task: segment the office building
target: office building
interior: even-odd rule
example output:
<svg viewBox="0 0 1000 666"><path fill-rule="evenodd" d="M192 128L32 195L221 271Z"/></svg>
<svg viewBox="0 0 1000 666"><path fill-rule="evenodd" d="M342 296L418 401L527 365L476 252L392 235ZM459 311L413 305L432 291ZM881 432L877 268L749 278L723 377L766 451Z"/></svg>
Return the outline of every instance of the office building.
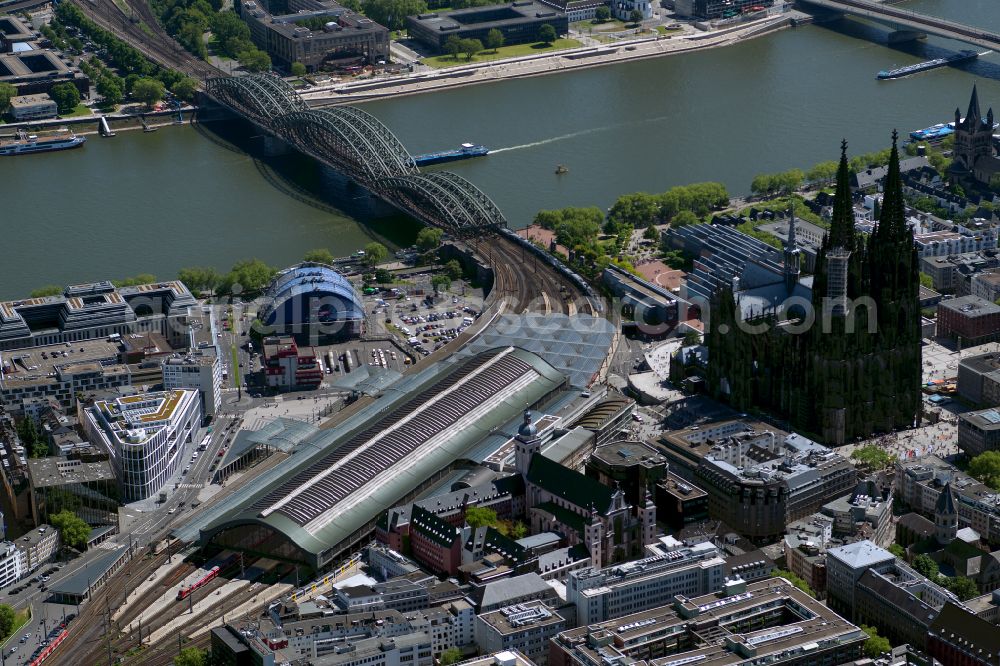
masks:
<svg viewBox="0 0 1000 666"><path fill-rule="evenodd" d="M958 446L970 459L987 451L995 451L1000 450L1000 410L992 407L984 410L963 413L958 416Z"/></svg>
<svg viewBox="0 0 1000 666"><path fill-rule="evenodd" d="M972 275L970 281L971 285L970 289L971 295L976 296L988 301L995 302L1000 298L1000 273L994 271L990 271Z"/></svg>
<svg viewBox="0 0 1000 666"><path fill-rule="evenodd" d="M166 358L161 365L164 390L183 389L199 390L204 415L216 415L221 406L222 364L216 352L216 348L213 346L193 351L185 356L176 355Z"/></svg>
<svg viewBox="0 0 1000 666"><path fill-rule="evenodd" d="M995 406L1000 406L1000 353L994 352L990 352L962 358L959 362L958 367L957 389L960 396L966 401L973 405L982 407Z"/></svg>
<svg viewBox="0 0 1000 666"><path fill-rule="evenodd" d="M709 517L724 522L756 542L767 542L781 538L787 524L816 512L825 504L851 491L856 486L856 471L852 464L837 453L797 434L789 434L757 421L739 419L718 421L669 432L659 440L670 462L671 470L683 478L692 480L708 494Z"/></svg>
<svg viewBox="0 0 1000 666"><path fill-rule="evenodd" d="M200 397L196 391L177 389L172 391L156 392L99 401L84 411L83 427L91 442L98 444L108 452L119 480L123 501L128 502L147 498L159 491L185 460L192 437L200 426L202 415Z"/></svg>
<svg viewBox="0 0 1000 666"><path fill-rule="evenodd" d="M84 98L89 94L90 80L67 58L61 57L56 51L40 48L32 35L22 33L14 36L18 43L32 48L23 51L5 52L5 48L0 48L0 83L7 83L14 86L18 96L42 96L46 98L54 85L67 82L73 84ZM3 26L9 26L19 19L12 16L1 16L0 21L0 33ZM22 25L14 31L27 30L27 26ZM0 47L5 38L0 36Z"/></svg>
<svg viewBox="0 0 1000 666"><path fill-rule="evenodd" d="M648 663L657 666L679 666L684 663L705 666L730 666L753 664L812 666L819 664L844 664L860 658L866 635L862 631L783 579L777 578L757 582L732 584L724 593L693 597L677 596L670 604L604 622L565 631L553 638L548 666L592 666L596 664Z"/></svg>
<svg viewBox="0 0 1000 666"><path fill-rule="evenodd" d="M572 572L566 580L566 600L576 605L577 625L587 625L651 608L662 601L675 595L698 596L715 592L721 589L725 581L724 562L717 547L708 541L689 546L671 537L661 537L658 544L650 547L650 557L616 565L603 569L588 569Z"/></svg>
<svg viewBox="0 0 1000 666"><path fill-rule="evenodd" d="M22 575L26 576L57 555L61 545L60 535L58 530L46 524L42 525L17 538L15 542L22 555Z"/></svg>
<svg viewBox="0 0 1000 666"><path fill-rule="evenodd" d="M958 340L963 347L981 344L1000 338L1000 306L976 296L964 296L958 298L943 300L937 305L937 336Z"/></svg>
<svg viewBox="0 0 1000 666"><path fill-rule="evenodd" d="M895 566L896 560L895 555L867 540L865 540L839 547L828 549L826 557L828 606L833 610L847 617L852 617L855 607L855 595L858 581L867 570L886 571Z"/></svg>
<svg viewBox="0 0 1000 666"><path fill-rule="evenodd" d="M673 473L668 471L664 478L655 485L654 494L658 519L674 530L679 530L689 525L709 520L708 505L708 494L692 482L684 479Z"/></svg>
<svg viewBox="0 0 1000 666"><path fill-rule="evenodd" d="M0 351L68 343L72 345L83 340L118 337L123 338L131 334L152 331L161 333L172 347L185 344L188 338L186 320L189 307L196 304L195 299L181 282L173 281L117 288L108 281L67 286L62 295L0 302Z"/></svg>
<svg viewBox="0 0 1000 666"><path fill-rule="evenodd" d="M505 607L498 610L478 615L475 622L475 641L480 651L488 653L516 650L527 657L538 666L546 666L548 660L550 639L567 628L567 620L539 600Z"/></svg>
<svg viewBox="0 0 1000 666"><path fill-rule="evenodd" d="M714 20L734 18L741 15L754 12L761 8L771 7L775 0L675 0L674 7L677 15L686 18Z"/></svg>
<svg viewBox="0 0 1000 666"><path fill-rule="evenodd" d="M303 64L310 71L316 71L342 63L374 64L389 58L389 32L385 27L331 0L246 0L235 3L236 10L250 28L251 38L258 47L267 52L277 66L287 70L296 62ZM313 290L299 288L296 296L306 295ZM278 301L284 301L284 295L276 291ZM331 273L336 274L331 268L325 267Z"/></svg>
<svg viewBox="0 0 1000 666"><path fill-rule="evenodd" d="M87 462L81 460L51 456L28 460L28 478L31 490L31 507L34 524L47 523L50 516L66 509L72 510L76 515L93 527L108 526L118 526L119 493L117 481L111 463L107 460Z"/></svg>
<svg viewBox="0 0 1000 666"><path fill-rule="evenodd" d="M123 347L118 338L84 340L4 351L0 351L0 402L7 411L20 412L26 403L40 399L55 399L63 409L74 407L79 396L110 389L131 386L132 370L125 362Z"/></svg>
<svg viewBox="0 0 1000 666"><path fill-rule="evenodd" d="M452 35L462 39L477 39L484 43L488 33L495 28L504 35L505 44L515 44L540 41L539 32L542 25L550 25L558 36L568 33L568 20L566 14L552 7L533 0L517 0L513 2L448 11L432 12L407 17L407 30L411 37L438 51L443 51L446 42Z"/></svg>
<svg viewBox="0 0 1000 666"><path fill-rule="evenodd" d="M946 603L930 625L927 637L927 653L942 664L968 666L998 666L1000 662L1000 635L995 624L984 619L953 603Z"/></svg>
<svg viewBox="0 0 1000 666"><path fill-rule="evenodd" d="M678 324L688 318L688 303L672 292L660 286L613 265L608 265L601 274L601 282L610 289L611 293L620 299L623 311L631 312L630 316L622 318L623 328L636 330L644 335L657 336L670 334ZM615 0L611 6L631 4L631 0L627 2ZM648 7L650 3L645 0L637 0Z"/></svg>
<svg viewBox="0 0 1000 666"><path fill-rule="evenodd" d="M932 280L934 290L939 292L948 294L967 295L971 293L971 280L975 275L1000 267L1000 257L995 253L976 252L938 257L923 257L920 261L920 271L930 276Z"/></svg>
<svg viewBox="0 0 1000 666"><path fill-rule="evenodd" d="M46 94L37 94L12 97L9 103L11 115L15 121L26 121L47 119L56 117L58 112L56 103Z"/></svg>

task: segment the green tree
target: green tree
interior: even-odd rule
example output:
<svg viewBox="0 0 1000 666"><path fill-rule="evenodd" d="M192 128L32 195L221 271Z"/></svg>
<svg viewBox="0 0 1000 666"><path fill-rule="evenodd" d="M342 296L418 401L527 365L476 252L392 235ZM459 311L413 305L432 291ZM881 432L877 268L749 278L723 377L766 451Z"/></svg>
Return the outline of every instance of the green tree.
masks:
<svg viewBox="0 0 1000 666"><path fill-rule="evenodd" d="M106 106L113 106L121 103L124 97L124 80L110 73L104 73L97 79L96 88L97 93L103 98L103 101Z"/></svg>
<svg viewBox="0 0 1000 666"><path fill-rule="evenodd" d="M695 346L701 344L701 337L699 333L692 330L685 333L682 342L682 346L686 347Z"/></svg>
<svg viewBox="0 0 1000 666"><path fill-rule="evenodd" d="M895 456L893 456L880 447L873 445L868 445L854 450L851 454L851 459L857 461L866 468L872 471L878 471L890 466L895 462Z"/></svg>
<svg viewBox="0 0 1000 666"><path fill-rule="evenodd" d="M51 99L56 102L59 114L68 114L72 112L80 102L80 94L76 86L69 82L65 82L54 85L49 92Z"/></svg>
<svg viewBox="0 0 1000 666"><path fill-rule="evenodd" d="M462 47L461 51L465 54L468 61L471 61L476 54L484 50L483 43L477 39L462 39L461 42Z"/></svg>
<svg viewBox="0 0 1000 666"><path fill-rule="evenodd" d="M318 248L306 252L303 258L305 262L319 263L324 264L331 265L335 259L333 255L327 248Z"/></svg>
<svg viewBox="0 0 1000 666"><path fill-rule="evenodd" d="M456 647L452 647L445 650L441 653L439 662L441 666L449 666L462 660L462 653L460 649Z"/></svg>
<svg viewBox="0 0 1000 666"><path fill-rule="evenodd" d="M477 529L484 526L491 527L496 527L499 523L497 515L495 511L486 507L475 506L471 506L466 509L465 518L466 523L473 529Z"/></svg>
<svg viewBox="0 0 1000 666"><path fill-rule="evenodd" d="M932 581L937 581L939 573L939 569L938 565L932 558L925 554L920 554L915 557L911 563L912 567L919 573Z"/></svg>
<svg viewBox="0 0 1000 666"><path fill-rule="evenodd" d="M184 268L178 271L178 279L191 290L196 292L205 291L213 292L222 283L222 277L215 268L207 267L192 267L188 268Z"/></svg>
<svg viewBox="0 0 1000 666"><path fill-rule="evenodd" d="M10 636L14 629L17 619L17 614L14 608L7 604L0 604L0 636L3 640Z"/></svg>
<svg viewBox="0 0 1000 666"><path fill-rule="evenodd" d="M233 11L224 11L214 14L211 20L211 31L227 57L237 57L238 53L253 48L250 39L250 30L246 23Z"/></svg>
<svg viewBox="0 0 1000 666"><path fill-rule="evenodd" d="M423 252L427 252L435 249L440 246L443 236L443 230L433 227L425 227L417 234L416 241L416 246Z"/></svg>
<svg viewBox="0 0 1000 666"><path fill-rule="evenodd" d="M18 424L16 429L19 439L31 458L40 458L48 455L49 449L47 440L39 431L34 420L30 418L24 418Z"/></svg>
<svg viewBox="0 0 1000 666"><path fill-rule="evenodd" d="M920 271L919 276L920 285L925 287L929 289L933 289L933 278L929 275Z"/></svg>
<svg viewBox="0 0 1000 666"><path fill-rule="evenodd" d="M189 77L184 77L171 86L171 92L178 98L185 101L191 101L194 99L197 87L197 82L193 79Z"/></svg>
<svg viewBox="0 0 1000 666"><path fill-rule="evenodd" d="M442 274L432 276L431 283L436 294L440 292L442 289L446 290L450 288L452 281L449 276Z"/></svg>
<svg viewBox="0 0 1000 666"><path fill-rule="evenodd" d="M815 598L816 594L804 579L803 579L794 573L788 570L776 569L773 573L774 576L783 578L789 581L794 586L811 596Z"/></svg>
<svg viewBox="0 0 1000 666"><path fill-rule="evenodd" d="M445 42L443 47L445 52L447 53L457 60L458 54L462 52L462 39L456 35L451 35Z"/></svg>
<svg viewBox="0 0 1000 666"><path fill-rule="evenodd" d="M237 55L237 59L242 67L248 71L254 73L266 72L271 70L272 63L270 57L266 52L254 48L245 50Z"/></svg>
<svg viewBox="0 0 1000 666"><path fill-rule="evenodd" d="M504 35L499 29L494 28L487 33L484 44L486 48L492 50L495 54L499 48L504 45Z"/></svg>
<svg viewBox="0 0 1000 666"><path fill-rule="evenodd" d="M657 228L654 224L650 224L645 230L643 235L644 239L649 240L655 241L659 239L660 234Z"/></svg>
<svg viewBox="0 0 1000 666"><path fill-rule="evenodd" d="M996 451L987 451L971 459L968 468L968 472L971 476L995 490L1000 490L1000 452Z"/></svg>
<svg viewBox="0 0 1000 666"><path fill-rule="evenodd" d="M905 549L899 544L893 543L888 547L888 551L896 557L905 559L906 553Z"/></svg>
<svg viewBox="0 0 1000 666"><path fill-rule="evenodd" d="M868 639L864 642L863 650L866 657L874 659L882 655L891 651L892 647L888 639L879 635L874 627L862 625L859 627L868 635Z"/></svg>
<svg viewBox="0 0 1000 666"><path fill-rule="evenodd" d="M456 259L452 259L445 264L444 269L446 275L453 280L457 280L461 279L463 272L462 266Z"/></svg>
<svg viewBox="0 0 1000 666"><path fill-rule="evenodd" d="M88 524L71 511L65 509L57 513L49 516L49 521L55 528L59 530L61 539L63 544L73 548L80 549L85 548L90 531L90 528Z"/></svg>
<svg viewBox="0 0 1000 666"><path fill-rule="evenodd" d="M806 179L811 182L817 184L824 184L833 181L836 175L838 164L836 161L826 161L817 164L807 171L806 175Z"/></svg>
<svg viewBox="0 0 1000 666"><path fill-rule="evenodd" d="M611 16L611 12L610 8L606 5L601 5L596 8L595 13L595 19L598 23L602 23L610 20Z"/></svg>
<svg viewBox="0 0 1000 666"><path fill-rule="evenodd" d="M634 9L630 11L629 18L629 22L636 26L641 23L644 17L642 12L638 9Z"/></svg>
<svg viewBox="0 0 1000 666"><path fill-rule="evenodd" d="M595 242L600 231L603 218L602 212L597 207L582 208L571 207L552 211L541 211L536 215L535 222L544 228L549 228L555 231L557 242L572 249L578 246L590 246Z"/></svg>
<svg viewBox="0 0 1000 666"><path fill-rule="evenodd" d="M295 76L304 76L307 72L307 67L302 63L297 61L293 62L290 68L290 73Z"/></svg>
<svg viewBox="0 0 1000 666"><path fill-rule="evenodd" d="M618 228L627 224L635 228L643 228L656 223L661 220L662 208L659 196L638 192L620 196L609 210L604 229L605 233L617 233Z"/></svg>
<svg viewBox="0 0 1000 666"><path fill-rule="evenodd" d="M133 84L132 94L133 98L142 103L148 108L152 108L155 104L163 99L165 92L165 88L163 82L157 79L145 77L147 78L141 78Z"/></svg>
<svg viewBox="0 0 1000 666"><path fill-rule="evenodd" d="M549 24L544 24L539 28L538 35L538 40L547 45L551 45L557 38L557 34L555 28Z"/></svg>
<svg viewBox="0 0 1000 666"><path fill-rule="evenodd" d="M139 274L134 276L112 281L115 286L120 287L138 286L139 285L150 284L156 282L156 276L151 274Z"/></svg>
<svg viewBox="0 0 1000 666"><path fill-rule="evenodd" d="M4 82L0 82L0 115L6 112L9 106L11 99L17 95L17 88L11 84Z"/></svg>
<svg viewBox="0 0 1000 666"><path fill-rule="evenodd" d="M385 284L393 282L393 277L391 272L385 269L378 268L375 272L375 281L381 284Z"/></svg>
<svg viewBox="0 0 1000 666"><path fill-rule="evenodd" d="M701 222L697 215L691 211L687 210L683 210L679 212L672 218L670 223L671 227L680 227L693 224L697 224Z"/></svg>
<svg viewBox="0 0 1000 666"><path fill-rule="evenodd" d="M391 30L401 30L405 28L406 17L424 13L428 11L427 4L422 0L364 0L364 12L368 17Z"/></svg>
<svg viewBox="0 0 1000 666"><path fill-rule="evenodd" d="M958 597L960 601L964 601L980 595L978 588L973 580L964 576L958 576L956 577L948 578L945 585L948 589Z"/></svg>
<svg viewBox="0 0 1000 666"><path fill-rule="evenodd" d="M57 285L46 285L30 292L30 298L41 298L49 296L63 295L64 288Z"/></svg>
<svg viewBox="0 0 1000 666"><path fill-rule="evenodd" d="M389 254L388 249L382 244L377 242L373 242L366 245L364 249L366 262L370 265L374 266L385 261Z"/></svg>
<svg viewBox="0 0 1000 666"><path fill-rule="evenodd" d="M186 647L173 659L174 666L207 666L208 662L208 651L195 647Z"/></svg>
<svg viewBox="0 0 1000 666"><path fill-rule="evenodd" d="M220 290L224 293L255 293L264 289L270 282L278 271L257 258L238 261L220 283Z"/></svg>

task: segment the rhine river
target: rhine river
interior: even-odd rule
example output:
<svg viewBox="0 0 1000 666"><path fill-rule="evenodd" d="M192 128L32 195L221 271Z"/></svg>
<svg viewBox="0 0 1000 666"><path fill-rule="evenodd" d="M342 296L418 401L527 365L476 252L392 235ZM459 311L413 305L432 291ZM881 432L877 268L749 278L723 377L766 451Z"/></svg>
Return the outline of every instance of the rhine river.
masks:
<svg viewBox="0 0 1000 666"><path fill-rule="evenodd" d="M722 180L735 195L747 192L752 176L837 158L841 137L848 139L852 155L886 147L893 127L902 133L951 119L955 106L965 109L973 82L978 83L982 104L1000 109L1000 56L991 54L960 69L943 68L898 81L877 82L876 71L925 59L965 46L933 38L906 53L885 46L885 29L811 26L783 31L733 47L370 103L364 107L385 122L413 153L451 147L465 141L487 144L494 152L487 157L448 165L492 196L514 227L523 227L539 209L572 205L609 207L619 193L659 190L701 180ZM310 248L326 247L338 255L349 254L374 238L405 243L414 234L412 225L401 231L363 225L315 195L321 178L304 158L262 162L198 129L169 127L151 134L124 131L112 140L93 136L80 151L0 159L2 246L0 298L16 298L43 284L62 284L148 273L167 279L183 266L208 265L224 270L240 258L258 257L274 265L289 265ZM996 0L914 0L905 7L1000 31ZM557 177L556 165L565 164L570 172ZM879 41L856 37L851 32L874 35Z"/></svg>

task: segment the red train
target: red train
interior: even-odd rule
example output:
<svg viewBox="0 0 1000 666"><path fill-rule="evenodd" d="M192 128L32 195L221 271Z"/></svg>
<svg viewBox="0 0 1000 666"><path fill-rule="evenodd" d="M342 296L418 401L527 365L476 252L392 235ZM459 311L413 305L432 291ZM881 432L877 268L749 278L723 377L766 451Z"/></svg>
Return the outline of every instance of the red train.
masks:
<svg viewBox="0 0 1000 666"><path fill-rule="evenodd" d="M205 585L218 576L221 570L219 566L215 566L190 586L182 587L177 594L177 600L184 600L196 590Z"/></svg>
<svg viewBox="0 0 1000 666"><path fill-rule="evenodd" d="M61 643L67 636L67 632L64 628L42 651L39 655L28 663L28 666L37 666L43 662Z"/></svg>

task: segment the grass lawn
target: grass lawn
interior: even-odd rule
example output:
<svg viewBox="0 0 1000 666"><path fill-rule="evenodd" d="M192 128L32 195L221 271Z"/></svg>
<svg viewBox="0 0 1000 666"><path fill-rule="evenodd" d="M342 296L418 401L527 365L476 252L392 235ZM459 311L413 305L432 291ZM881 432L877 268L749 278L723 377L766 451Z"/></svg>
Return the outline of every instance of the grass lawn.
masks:
<svg viewBox="0 0 1000 666"><path fill-rule="evenodd" d="M547 46L540 42L532 44L522 44L500 47L495 54L492 50L484 51L474 56L470 62L463 53L456 59L449 55L441 55L423 59L423 63L434 68L444 68L471 63L484 62L501 59L547 53L579 47L581 44L578 40L562 38Z"/></svg>
<svg viewBox="0 0 1000 666"><path fill-rule="evenodd" d="M620 31L626 29L629 24L621 20L612 18L605 21L599 21L595 19L580 21L572 23L570 28L583 32L611 32Z"/></svg>
<svg viewBox="0 0 1000 666"><path fill-rule="evenodd" d="M677 33L682 32L682 30L677 28L673 29L668 28L662 25L656 26L656 31L661 35L671 35Z"/></svg>
<svg viewBox="0 0 1000 666"><path fill-rule="evenodd" d="M73 111L63 114L59 114L59 118L67 118L86 117L92 115L92 110L82 104L78 104Z"/></svg>
<svg viewBox="0 0 1000 666"><path fill-rule="evenodd" d="M148 36L152 37L156 35L155 34L151 27L146 23L144 21L140 21L139 26L142 31Z"/></svg>

